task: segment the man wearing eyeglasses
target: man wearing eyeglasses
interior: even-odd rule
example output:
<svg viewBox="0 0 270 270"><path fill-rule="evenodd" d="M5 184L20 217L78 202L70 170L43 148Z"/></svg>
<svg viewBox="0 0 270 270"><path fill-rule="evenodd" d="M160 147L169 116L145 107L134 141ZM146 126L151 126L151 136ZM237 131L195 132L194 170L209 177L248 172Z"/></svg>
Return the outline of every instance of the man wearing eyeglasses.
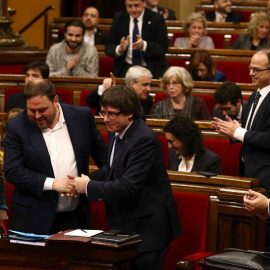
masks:
<svg viewBox="0 0 270 270"><path fill-rule="evenodd" d="M175 203L172 193L169 179L166 171L164 158L157 135L144 122L141 118L142 111L140 102L134 90L129 87L118 85L110 88L103 93L100 100L101 106L100 116L104 117L104 121L107 126L109 133L109 141L108 146L109 152L106 176L104 175L104 181L98 181L84 176L75 178L75 184L76 190L80 193L86 193L90 201L104 199L106 206L108 223L110 229L117 229L123 231L127 234L134 232L139 234L142 241L138 248L138 253L132 264L132 270L161 270L163 265L165 255L168 249L171 240L179 236L181 231Z"/></svg>
<svg viewBox="0 0 270 270"><path fill-rule="evenodd" d="M223 120L225 120L225 116L227 115L231 118L241 122L241 121L243 110L247 103L247 101L242 99L242 95L240 87L235 83L229 81L224 83L215 91L214 98L217 104L215 106L213 112L213 116L219 118Z"/></svg>
<svg viewBox="0 0 270 270"><path fill-rule="evenodd" d="M232 119L228 116L226 116L227 122L214 117L213 125L218 133L227 135L232 138L241 141L243 144L240 155L240 159L244 169L244 176L256 178L260 180L260 186L264 188L267 192L268 198L270 194L270 184L269 180L270 172L270 93L270 50L265 49L257 52L252 57L249 69L252 83L258 87L258 89L251 96L243 113L242 124L241 126L238 121ZM267 228L267 230L266 249L268 252L270 249L270 228Z"/></svg>

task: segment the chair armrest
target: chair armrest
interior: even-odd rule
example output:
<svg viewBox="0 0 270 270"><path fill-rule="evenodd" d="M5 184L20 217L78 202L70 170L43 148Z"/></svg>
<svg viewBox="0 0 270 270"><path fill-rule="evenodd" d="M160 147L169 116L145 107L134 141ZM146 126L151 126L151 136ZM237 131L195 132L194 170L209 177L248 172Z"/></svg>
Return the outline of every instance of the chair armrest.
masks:
<svg viewBox="0 0 270 270"><path fill-rule="evenodd" d="M215 252L211 252L205 251L206 252L201 252L189 255L183 258L183 260L178 261L175 269L178 270L184 269L187 270L201 269L202 268L198 268L198 261L204 258L215 254Z"/></svg>

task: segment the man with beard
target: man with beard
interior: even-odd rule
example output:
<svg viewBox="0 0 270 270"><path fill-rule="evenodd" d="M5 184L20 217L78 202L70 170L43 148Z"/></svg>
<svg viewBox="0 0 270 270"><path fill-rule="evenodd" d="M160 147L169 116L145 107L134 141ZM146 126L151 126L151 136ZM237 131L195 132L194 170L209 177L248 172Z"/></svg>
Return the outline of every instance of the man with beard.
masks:
<svg viewBox="0 0 270 270"><path fill-rule="evenodd" d="M227 115L231 118L241 122L242 114L247 102L246 100L242 100L242 95L240 87L236 84L228 81L228 82L223 83L216 91L214 95L214 98L217 104L214 108L213 112L213 116L225 120L225 116Z"/></svg>
<svg viewBox="0 0 270 270"><path fill-rule="evenodd" d="M6 180L15 186L12 203L12 229L25 232L40 234L52 234L67 229L90 228L89 203L84 195L74 198L63 196L68 190L74 180L67 178L70 174L80 176L89 172L89 155L93 158L98 166L105 166L107 159L107 148L100 134L95 125L94 118L89 108L73 106L59 103L53 84L47 80L38 79L27 84L23 94L26 100L27 110L23 112L7 123L6 133L4 162Z"/></svg>
<svg viewBox="0 0 270 270"><path fill-rule="evenodd" d="M67 22L64 28L64 33L65 39L59 43L53 45L48 52L46 62L49 66L50 70L50 76L66 76L89 77L97 77L99 70L99 61L97 51L95 47L91 45L87 44L83 41L83 37L85 33L85 27L82 21L78 19L74 19Z"/></svg>
<svg viewBox="0 0 270 270"><path fill-rule="evenodd" d="M206 18L208 21L223 22L231 22L238 23L243 21L242 15L239 13L232 11L232 1L230 0L212 0L213 5L215 10L210 12L206 14Z"/></svg>
<svg viewBox="0 0 270 270"><path fill-rule="evenodd" d="M103 45L105 44L106 36L105 32L98 28L96 27L99 23L99 11L94 7L89 7L85 9L85 10L82 17L82 22L84 23L86 30L84 37L84 42L91 45Z"/></svg>

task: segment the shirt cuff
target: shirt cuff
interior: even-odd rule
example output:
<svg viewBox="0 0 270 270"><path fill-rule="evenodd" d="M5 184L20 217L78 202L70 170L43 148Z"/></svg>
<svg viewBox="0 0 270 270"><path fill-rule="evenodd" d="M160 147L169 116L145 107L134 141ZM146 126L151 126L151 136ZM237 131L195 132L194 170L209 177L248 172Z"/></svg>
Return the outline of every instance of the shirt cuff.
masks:
<svg viewBox="0 0 270 270"><path fill-rule="evenodd" d="M144 45L143 46L142 51L145 52L147 48L147 42L145 41L143 41Z"/></svg>
<svg viewBox="0 0 270 270"><path fill-rule="evenodd" d="M47 177L44 183L43 190L53 190L53 188L52 187L55 180L54 178Z"/></svg>
<svg viewBox="0 0 270 270"><path fill-rule="evenodd" d="M244 141L244 137L247 131L247 130L241 127L238 127L235 131L233 137L237 140L241 141L242 142Z"/></svg>
<svg viewBox="0 0 270 270"><path fill-rule="evenodd" d="M103 85L99 85L98 87L98 91L97 92L99 96L101 96L105 90L105 87Z"/></svg>
<svg viewBox="0 0 270 270"><path fill-rule="evenodd" d="M87 198L88 196L87 188L89 181L90 183L91 178L87 183L85 189L87 190L85 191Z"/></svg>
<svg viewBox="0 0 270 270"><path fill-rule="evenodd" d="M119 52L120 45L119 44L116 48L115 52L117 57L123 54Z"/></svg>

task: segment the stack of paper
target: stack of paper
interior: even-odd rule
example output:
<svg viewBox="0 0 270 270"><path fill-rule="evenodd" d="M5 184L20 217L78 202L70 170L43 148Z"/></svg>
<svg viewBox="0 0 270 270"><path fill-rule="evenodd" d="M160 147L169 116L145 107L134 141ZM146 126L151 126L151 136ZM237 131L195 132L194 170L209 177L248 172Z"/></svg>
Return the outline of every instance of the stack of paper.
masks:
<svg viewBox="0 0 270 270"><path fill-rule="evenodd" d="M87 230L77 229L72 231L71 231L64 234L65 237L91 237L95 235L104 232L101 230Z"/></svg>
<svg viewBox="0 0 270 270"><path fill-rule="evenodd" d="M10 238L10 242L13 243L25 244L30 245L45 246L46 244L45 240L49 237L51 236L47 235L41 235L30 233L26 233L12 230L8 230L13 233L15 234L7 236Z"/></svg>

